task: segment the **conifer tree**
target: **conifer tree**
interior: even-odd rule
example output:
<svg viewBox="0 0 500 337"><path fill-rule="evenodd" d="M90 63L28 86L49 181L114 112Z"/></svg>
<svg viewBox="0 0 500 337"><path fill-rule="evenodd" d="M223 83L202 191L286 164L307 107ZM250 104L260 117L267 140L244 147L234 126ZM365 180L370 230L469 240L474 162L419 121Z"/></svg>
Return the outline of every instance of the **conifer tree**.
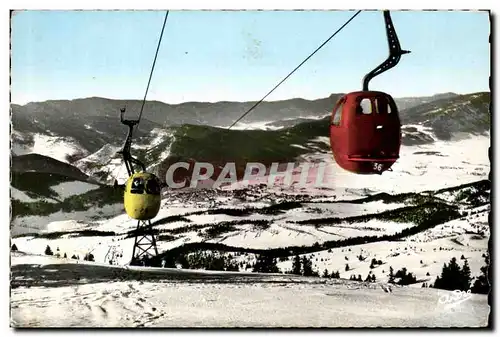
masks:
<svg viewBox="0 0 500 337"><path fill-rule="evenodd" d="M301 268L301 261L299 256L297 255L295 255L292 267L292 269L291 273L297 275L302 275Z"/></svg>
<svg viewBox="0 0 500 337"><path fill-rule="evenodd" d="M303 256L302 261L303 276L314 276L314 273L312 267L312 261L305 256Z"/></svg>
<svg viewBox="0 0 500 337"><path fill-rule="evenodd" d="M53 253L49 245L47 245L45 251L45 255L53 255Z"/></svg>
<svg viewBox="0 0 500 337"><path fill-rule="evenodd" d="M450 261L448 265L445 263L442 269L441 275L437 277L433 287L435 288L447 290L457 290L466 291L469 289L471 280L470 275L470 269L468 263L464 263L464 269L460 268L455 257L453 257Z"/></svg>
<svg viewBox="0 0 500 337"><path fill-rule="evenodd" d="M465 258L464 264L461 271L461 289L465 291L470 289L471 281L471 271L467 260Z"/></svg>
<svg viewBox="0 0 500 337"><path fill-rule="evenodd" d="M279 269L277 266L277 262L275 257L268 255L258 255L257 260L253 269L254 272L269 273L279 273Z"/></svg>
<svg viewBox="0 0 500 337"><path fill-rule="evenodd" d="M389 272L389 281L387 282L392 283L394 283L395 279L394 281L394 272L392 267L391 265Z"/></svg>

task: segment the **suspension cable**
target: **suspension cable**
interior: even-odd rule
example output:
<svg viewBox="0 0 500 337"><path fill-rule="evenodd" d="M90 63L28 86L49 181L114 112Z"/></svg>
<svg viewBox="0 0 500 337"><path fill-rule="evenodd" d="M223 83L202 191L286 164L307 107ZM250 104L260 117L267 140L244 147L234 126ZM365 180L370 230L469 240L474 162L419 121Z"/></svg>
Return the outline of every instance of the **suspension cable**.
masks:
<svg viewBox="0 0 500 337"><path fill-rule="evenodd" d="M317 52L325 45L345 27L359 14L362 12L359 10L346 22L334 33L325 41L313 52L305 59L292 71L283 79L272 89L260 100L257 102L249 109L228 128L228 130L230 129L242 119L261 103L262 103L267 96L268 96L284 82L297 70L306 62Z"/></svg>
<svg viewBox="0 0 500 337"><path fill-rule="evenodd" d="M158 43L156 51L151 70L144 97L142 103L138 119L138 122L140 122L142 115L148 92L152 77L154 71L157 58L162 40L164 31L166 24L169 12L167 9L165 16Z"/></svg>
<svg viewBox="0 0 500 337"><path fill-rule="evenodd" d="M142 116L150 85L156 62L163 36L164 31L168 16L169 12L167 9L164 19L155 54L148 81L138 118L135 120L125 120L124 118L125 108L120 109L121 113L120 118L122 123L128 126L129 128L128 134L123 148L120 152L123 156L127 171L129 175L133 175L134 171L133 165L135 164L140 166L145 171L146 169L144 164L136 158L132 157L130 153L131 148L132 144L132 139L134 131L134 125L136 130L139 128L139 124Z"/></svg>

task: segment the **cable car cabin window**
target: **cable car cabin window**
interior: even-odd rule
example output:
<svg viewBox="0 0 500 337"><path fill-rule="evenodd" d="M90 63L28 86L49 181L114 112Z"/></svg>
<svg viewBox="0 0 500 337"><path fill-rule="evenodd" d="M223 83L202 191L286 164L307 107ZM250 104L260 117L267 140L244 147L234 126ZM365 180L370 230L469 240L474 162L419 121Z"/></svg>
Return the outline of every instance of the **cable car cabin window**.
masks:
<svg viewBox="0 0 500 337"><path fill-rule="evenodd" d="M137 177L133 179L130 192L133 194L143 194L144 192L144 181L142 178L138 177Z"/></svg>
<svg viewBox="0 0 500 337"><path fill-rule="evenodd" d="M342 113L343 104L342 102L334 113L334 114L331 125L340 126L341 119Z"/></svg>
<svg viewBox="0 0 500 337"><path fill-rule="evenodd" d="M391 110L390 105L386 97L378 97L376 100L377 109L377 113L382 114L387 114L391 113Z"/></svg>
<svg viewBox="0 0 500 337"><path fill-rule="evenodd" d="M372 103L370 98L363 98L359 103L358 108L358 112L364 114L371 114L372 112Z"/></svg>
<svg viewBox="0 0 500 337"><path fill-rule="evenodd" d="M160 186L157 180L155 179L149 179L146 183L146 193L148 194L159 195L160 193Z"/></svg>

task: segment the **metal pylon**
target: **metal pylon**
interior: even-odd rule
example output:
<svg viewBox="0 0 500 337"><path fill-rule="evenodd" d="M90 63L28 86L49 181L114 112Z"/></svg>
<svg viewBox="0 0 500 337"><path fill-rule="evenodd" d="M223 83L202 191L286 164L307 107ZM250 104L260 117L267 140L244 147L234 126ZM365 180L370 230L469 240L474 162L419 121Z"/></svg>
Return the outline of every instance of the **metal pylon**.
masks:
<svg viewBox="0 0 500 337"><path fill-rule="evenodd" d="M135 238L133 250L132 255L132 260L131 265L145 255L150 258L154 258L158 255L158 251L155 237L150 220L145 221L143 220L138 220L137 227L135 233Z"/></svg>

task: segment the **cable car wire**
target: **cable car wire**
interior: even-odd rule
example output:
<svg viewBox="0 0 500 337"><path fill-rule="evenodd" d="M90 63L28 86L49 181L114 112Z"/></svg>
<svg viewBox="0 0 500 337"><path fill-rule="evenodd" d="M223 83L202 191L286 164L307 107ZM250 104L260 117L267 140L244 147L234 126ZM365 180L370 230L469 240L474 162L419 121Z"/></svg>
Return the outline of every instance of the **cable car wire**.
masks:
<svg viewBox="0 0 500 337"><path fill-rule="evenodd" d="M257 102L231 125L228 129L229 130L254 109L268 96L284 82L296 71L316 53L334 37L354 19L357 15L361 13L362 10L359 10L347 21L335 32L304 60L293 70L284 78L272 89L260 100Z"/></svg>
<svg viewBox="0 0 500 337"><path fill-rule="evenodd" d="M164 31L166 24L169 12L167 9L165 16L158 43L156 51L151 69L144 97L142 103L138 119L138 122L140 122L145 104L152 77L154 71L157 58L161 44L163 36Z"/></svg>
<svg viewBox="0 0 500 337"><path fill-rule="evenodd" d="M128 172L129 176L134 174L134 164L140 166L144 172L146 171L146 167L141 161L136 158L132 157L130 153L132 145L132 140L135 126L136 131L139 127L140 122L143 112L152 77L155 67L157 58L163 37L163 35L169 13L167 9L164 19L158 42L157 48L155 54L148 81L138 118L134 120L126 120L124 116L126 108L125 107L120 109L120 117L121 123L126 125L129 129L123 148L118 153L122 155Z"/></svg>

